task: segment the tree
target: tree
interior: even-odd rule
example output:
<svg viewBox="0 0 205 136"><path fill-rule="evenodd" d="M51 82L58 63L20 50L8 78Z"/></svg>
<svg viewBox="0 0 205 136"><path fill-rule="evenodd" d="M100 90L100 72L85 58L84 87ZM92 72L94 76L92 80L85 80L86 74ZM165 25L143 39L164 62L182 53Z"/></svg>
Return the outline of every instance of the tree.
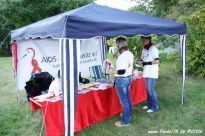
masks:
<svg viewBox="0 0 205 136"><path fill-rule="evenodd" d="M94 0L41 0L43 1L35 0L0 0L0 7L1 5L0 12L0 41L2 41L10 31L24 26L33 23L37 21L60 13L80 7L92 2ZM10 45L9 39L7 39L6 43L0 48L5 48Z"/></svg>
<svg viewBox="0 0 205 136"><path fill-rule="evenodd" d="M139 0L134 0L132 1L136 1L136 6L131 7L129 10L132 11L143 14L150 15L152 14L152 11L153 5L151 0L145 0L137 1Z"/></svg>
<svg viewBox="0 0 205 136"><path fill-rule="evenodd" d="M205 33L205 5L199 8L199 9L188 16L181 17L180 20L186 22L188 26L187 41L187 70L189 73L199 77L205 77L205 45L205 41L204 37Z"/></svg>
<svg viewBox="0 0 205 136"><path fill-rule="evenodd" d="M177 21L186 23L187 27L187 73L191 74L198 77L205 77L205 68L204 70L205 64L205 46L204 48L205 42L204 38L205 32L205 4L204 0L181 0L175 1L177 0L172 0L168 3L164 3L166 1L162 0L153 0L153 5L154 3L153 9L158 16L162 16L169 19ZM158 5L162 3L164 4L161 5L165 5L167 6L162 6L162 8ZM156 12L160 10L160 12Z"/></svg>
<svg viewBox="0 0 205 136"><path fill-rule="evenodd" d="M181 22L186 23L187 27L187 73L200 77L205 77L205 46L204 48L205 42L204 38L205 32L205 4L204 0L152 0L150 4L151 4L151 8L147 9L146 5L145 5L147 0L141 0L145 3L138 6L131 9L131 10L138 11L154 16L165 18L179 22ZM178 41L177 37L172 41L167 42L167 39L162 38L158 38L158 39L165 44L162 45L172 43ZM179 68L180 64L178 64Z"/></svg>

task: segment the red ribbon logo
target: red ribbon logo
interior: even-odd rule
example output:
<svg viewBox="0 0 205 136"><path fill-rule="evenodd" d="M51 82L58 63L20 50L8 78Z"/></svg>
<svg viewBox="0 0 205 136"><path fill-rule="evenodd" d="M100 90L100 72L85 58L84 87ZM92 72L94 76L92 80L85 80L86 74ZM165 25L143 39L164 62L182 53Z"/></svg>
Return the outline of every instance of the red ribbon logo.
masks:
<svg viewBox="0 0 205 136"><path fill-rule="evenodd" d="M35 50L32 48L27 48L26 50L29 54L30 50L33 54L31 62L32 67L33 65L33 71L32 69L31 75L35 74L37 71L40 72L43 70L39 67L38 62L35 58L34 60L35 54Z"/></svg>

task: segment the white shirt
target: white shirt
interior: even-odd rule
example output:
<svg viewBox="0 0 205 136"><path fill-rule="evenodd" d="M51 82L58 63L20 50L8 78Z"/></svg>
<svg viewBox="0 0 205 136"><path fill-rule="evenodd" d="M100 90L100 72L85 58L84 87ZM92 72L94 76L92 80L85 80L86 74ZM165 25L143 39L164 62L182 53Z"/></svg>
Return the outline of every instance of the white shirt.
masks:
<svg viewBox="0 0 205 136"><path fill-rule="evenodd" d="M147 62L154 61L155 58L159 58L159 56L158 49L154 46L153 45L148 49L150 50L148 50L144 48L142 50L142 54L141 59L144 61L142 62ZM143 77L148 78L158 78L158 74L159 68L158 64L153 64L151 65L145 65L143 69Z"/></svg>
<svg viewBox="0 0 205 136"><path fill-rule="evenodd" d="M132 75L133 65L134 58L132 53L128 50L123 52L118 56L116 63L116 72L119 70L124 70L122 69L126 70L124 74L121 75L115 74L115 77L126 77Z"/></svg>
<svg viewBox="0 0 205 136"><path fill-rule="evenodd" d="M56 95L59 95L62 91L61 85L61 81L57 76L54 81L50 84L48 92L48 94L53 93Z"/></svg>

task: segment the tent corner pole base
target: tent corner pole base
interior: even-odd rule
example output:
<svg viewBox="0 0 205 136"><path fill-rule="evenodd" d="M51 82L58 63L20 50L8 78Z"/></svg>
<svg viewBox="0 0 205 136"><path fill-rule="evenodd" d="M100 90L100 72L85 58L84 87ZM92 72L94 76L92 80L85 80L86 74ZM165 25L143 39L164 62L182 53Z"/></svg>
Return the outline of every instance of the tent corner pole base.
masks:
<svg viewBox="0 0 205 136"><path fill-rule="evenodd" d="M20 101L19 94L19 90L16 90L16 99L18 103Z"/></svg>

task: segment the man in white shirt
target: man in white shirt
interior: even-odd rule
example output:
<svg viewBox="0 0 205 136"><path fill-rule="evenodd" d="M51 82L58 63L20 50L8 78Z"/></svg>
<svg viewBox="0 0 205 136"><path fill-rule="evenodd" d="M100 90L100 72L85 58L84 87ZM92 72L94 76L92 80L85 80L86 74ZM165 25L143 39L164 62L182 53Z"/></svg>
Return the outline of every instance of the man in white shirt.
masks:
<svg viewBox="0 0 205 136"><path fill-rule="evenodd" d="M120 54L117 59L116 64L115 84L116 84L117 91L120 101L122 105L123 111L123 115L120 121L116 122L115 123L116 126L128 126L130 121L131 115L131 107L132 107L130 95L130 87L132 79L133 62L134 60L133 54L128 50L127 43L126 39L123 37L118 37L116 41L116 43L118 50Z"/></svg>
<svg viewBox="0 0 205 136"><path fill-rule="evenodd" d="M158 100L155 89L156 80L158 79L159 63L159 56L158 49L153 45L151 41L151 37L143 37L142 35L141 39L144 46L144 47L142 50L141 62L140 65L143 65L143 76L145 80L147 89L147 102L146 106L143 107L143 109L146 109L148 113L149 112L157 112L159 109Z"/></svg>

